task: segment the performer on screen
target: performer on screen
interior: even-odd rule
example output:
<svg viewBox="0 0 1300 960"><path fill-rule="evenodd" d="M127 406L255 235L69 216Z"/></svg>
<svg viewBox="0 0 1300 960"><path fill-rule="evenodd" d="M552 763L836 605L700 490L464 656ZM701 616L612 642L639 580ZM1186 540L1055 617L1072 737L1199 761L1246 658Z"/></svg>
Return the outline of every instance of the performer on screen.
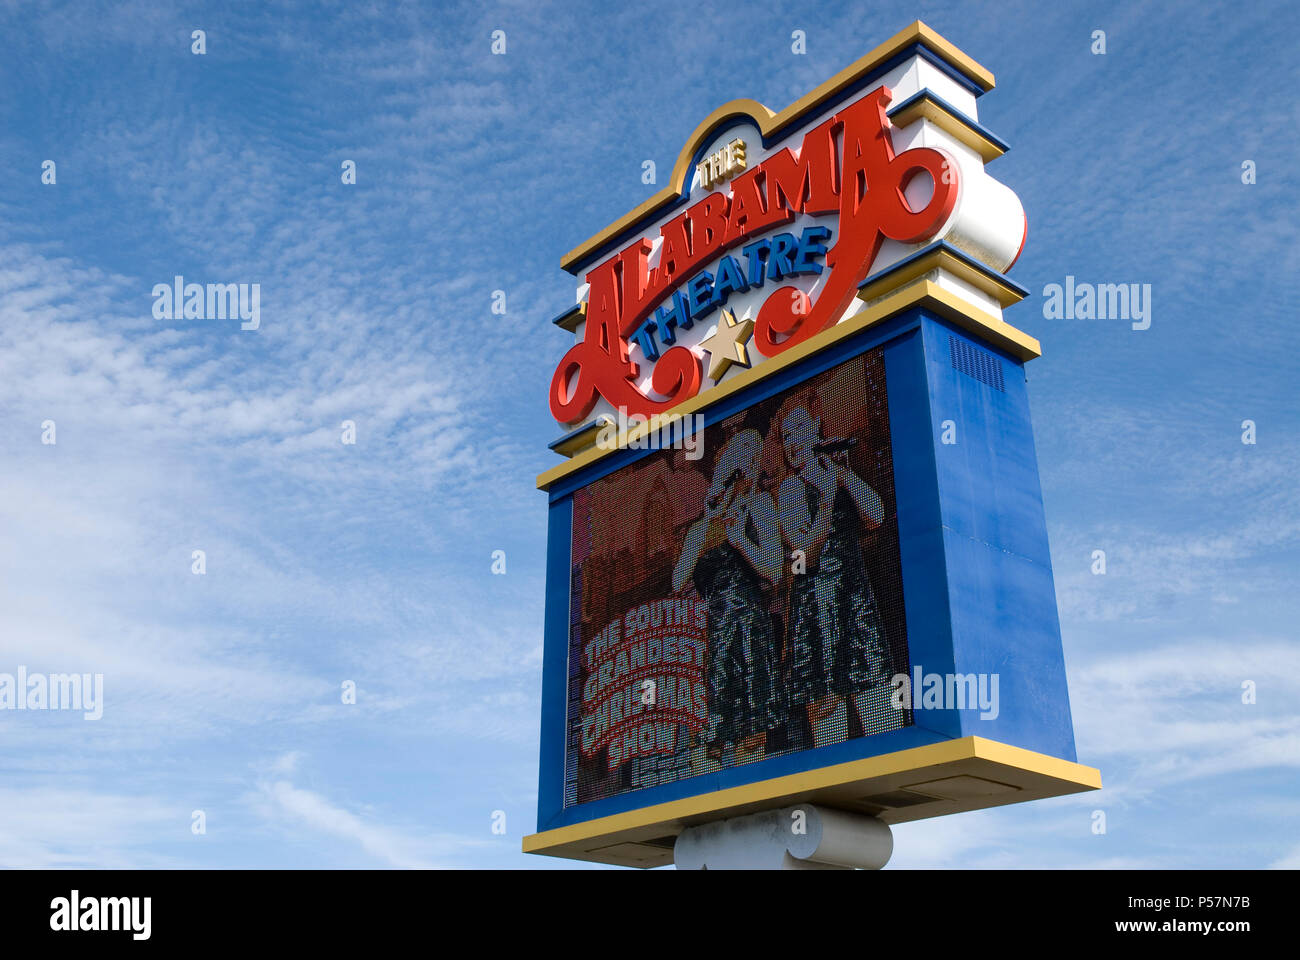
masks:
<svg viewBox="0 0 1300 960"><path fill-rule="evenodd" d="M780 422L782 453L788 473L778 488L777 506L783 540L793 559L789 607L789 683L792 708L804 705L816 747L845 739L848 729L847 702L852 700L864 725L869 691L889 683L889 657L882 622L865 568L859 537L861 523L875 529L884 520L881 496L848 466L848 450L855 441L843 438L825 439L814 399L788 410Z"/></svg>
<svg viewBox="0 0 1300 960"><path fill-rule="evenodd" d="M728 745L734 745L737 763L763 756L767 732L783 721L789 710L780 693L775 629L764 594L782 575L782 549L779 526L771 495L759 486L759 462L763 440L756 430L744 429L729 438L716 459L701 518L689 527L673 576L673 590L682 590L691 579L708 609L708 644L706 674L709 718L709 753L716 761Z"/></svg>

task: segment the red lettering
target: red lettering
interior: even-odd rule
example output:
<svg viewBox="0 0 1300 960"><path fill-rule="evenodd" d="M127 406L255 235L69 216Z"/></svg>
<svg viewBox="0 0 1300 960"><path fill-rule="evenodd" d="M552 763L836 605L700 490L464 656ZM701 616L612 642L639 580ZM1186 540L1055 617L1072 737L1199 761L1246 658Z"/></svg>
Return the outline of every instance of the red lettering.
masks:
<svg viewBox="0 0 1300 960"><path fill-rule="evenodd" d="M765 201L760 186L767 179L763 165L759 165L732 181L731 207L724 247L730 248L742 242L751 235L792 220L794 213L778 204L774 205Z"/></svg>
<svg viewBox="0 0 1300 960"><path fill-rule="evenodd" d="M840 196L838 238L826 255L827 278L813 305L795 287L782 287L767 297L755 322L754 344L766 356L774 356L838 322L855 298L858 284L867 277L884 237L911 243L936 233L951 214L958 196L957 165L934 148L913 148L895 156L885 111L893 95L883 87L842 110L823 126L829 136L840 129L844 146ZM921 170L929 173L935 186L931 200L921 211L912 211L902 193L911 177Z"/></svg>
<svg viewBox="0 0 1300 960"><path fill-rule="evenodd" d="M654 292L651 288L651 278L648 266L648 257L652 248L649 241L642 239L637 241L623 251L619 256L622 297L620 316L639 317L654 298ZM632 331L622 327L625 334Z"/></svg>
<svg viewBox="0 0 1300 960"><path fill-rule="evenodd" d="M805 134L798 159L785 147L760 165L766 176L768 205L769 209L775 205L794 213L802 212L816 215L834 212L839 208L839 190L836 176L834 150L834 131L838 117L834 117Z"/></svg>
<svg viewBox="0 0 1300 960"><path fill-rule="evenodd" d="M677 277L689 267L690 247L686 227L687 214L683 213L663 226L660 233L663 238L658 270L652 281L658 290L663 290L674 285Z"/></svg>
<svg viewBox="0 0 1300 960"><path fill-rule="evenodd" d="M836 241L826 255L827 272L816 302L789 285L769 294L755 322L754 343L763 356L774 356L837 322L849 307L886 237L910 244L935 234L952 214L959 192L956 163L936 149L921 147L894 154L885 111L893 95L882 86L843 109L805 135L797 157L786 147L732 182L732 197L715 191L663 226L659 268L648 270L649 243L642 238L586 275L591 286L583 341L566 352L552 379L549 396L552 415L563 424L585 420L600 397L632 414L648 417L665 411L698 392L703 378L700 358L688 348L676 345L662 354L652 373L649 394L637 387L638 366L630 360L626 339L684 277L734 244L800 214L840 213ZM912 210L903 193L911 179L925 173L933 183L933 196L921 210ZM835 155L837 134L843 144L842 158Z"/></svg>
<svg viewBox="0 0 1300 960"><path fill-rule="evenodd" d="M720 191L708 195L701 201L688 209L687 216L690 225L691 247L691 263L693 268L705 263L721 250L727 231L728 197Z"/></svg>

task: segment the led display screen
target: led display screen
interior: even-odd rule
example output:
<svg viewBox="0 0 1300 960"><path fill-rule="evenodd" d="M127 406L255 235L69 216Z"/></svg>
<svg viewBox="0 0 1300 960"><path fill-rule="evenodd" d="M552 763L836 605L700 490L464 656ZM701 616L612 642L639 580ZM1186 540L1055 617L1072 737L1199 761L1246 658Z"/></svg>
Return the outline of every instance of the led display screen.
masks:
<svg viewBox="0 0 1300 960"><path fill-rule="evenodd" d="M573 498L565 801L568 806L910 725L910 712L891 703L892 677L909 669L884 364L879 348L854 358L641 458L576 491Z"/></svg>

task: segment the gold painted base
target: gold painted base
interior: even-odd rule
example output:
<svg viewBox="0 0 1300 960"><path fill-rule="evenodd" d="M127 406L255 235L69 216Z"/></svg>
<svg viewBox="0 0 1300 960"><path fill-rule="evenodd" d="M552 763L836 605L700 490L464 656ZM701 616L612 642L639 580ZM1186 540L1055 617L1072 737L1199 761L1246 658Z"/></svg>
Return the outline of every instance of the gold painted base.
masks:
<svg viewBox="0 0 1300 960"><path fill-rule="evenodd" d="M780 777L630 811L523 837L523 852L632 867L654 867L672 864L674 838L686 827L802 802L871 815L891 824L1100 789L1101 777L1097 769L982 738L966 737Z"/></svg>

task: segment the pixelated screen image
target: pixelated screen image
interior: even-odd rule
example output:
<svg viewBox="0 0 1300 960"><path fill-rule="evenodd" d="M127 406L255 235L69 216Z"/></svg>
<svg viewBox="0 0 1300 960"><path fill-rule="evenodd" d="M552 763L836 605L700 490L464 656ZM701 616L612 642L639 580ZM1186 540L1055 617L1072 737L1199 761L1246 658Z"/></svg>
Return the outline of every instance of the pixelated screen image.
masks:
<svg viewBox="0 0 1300 960"><path fill-rule="evenodd" d="M574 493L565 806L908 726L911 712L891 705L891 678L908 667L884 363L879 349L860 355L698 433L648 455Z"/></svg>

